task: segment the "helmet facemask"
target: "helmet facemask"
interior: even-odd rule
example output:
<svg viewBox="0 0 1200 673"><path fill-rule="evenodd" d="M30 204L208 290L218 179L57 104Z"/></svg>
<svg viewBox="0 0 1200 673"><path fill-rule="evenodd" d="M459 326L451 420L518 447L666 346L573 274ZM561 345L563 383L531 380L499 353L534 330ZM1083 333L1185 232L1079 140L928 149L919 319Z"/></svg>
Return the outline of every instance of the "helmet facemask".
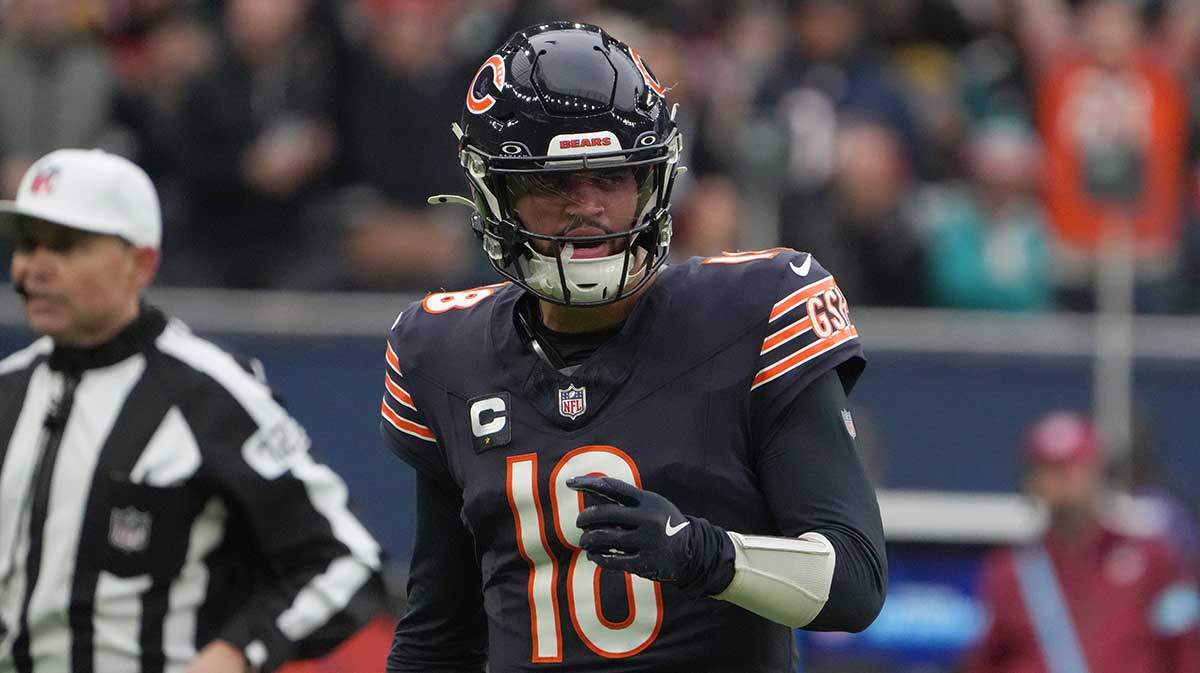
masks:
<svg viewBox="0 0 1200 673"><path fill-rule="evenodd" d="M495 270L545 301L569 306L595 306L613 302L638 292L666 260L671 236L671 221L667 206L675 176L682 169L678 164L681 141L677 130L668 139L629 151L615 151L578 156L514 157L491 157L467 145L460 156L472 184L477 211L472 223ZM629 221L610 221L607 229L584 217L563 216L559 233L539 233L527 225L517 211L522 198L550 197L566 203L571 200L567 185L581 181L600 183L632 179L636 201ZM599 245L610 245L609 254L596 254ZM571 234L577 229L587 229L588 235Z"/></svg>

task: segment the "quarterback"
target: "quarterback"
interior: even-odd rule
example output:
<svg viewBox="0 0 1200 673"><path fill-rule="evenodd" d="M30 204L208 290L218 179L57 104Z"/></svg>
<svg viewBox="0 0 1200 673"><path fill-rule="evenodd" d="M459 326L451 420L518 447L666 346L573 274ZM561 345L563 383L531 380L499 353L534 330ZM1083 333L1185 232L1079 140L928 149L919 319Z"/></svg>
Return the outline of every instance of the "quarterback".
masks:
<svg viewBox="0 0 1200 673"><path fill-rule="evenodd" d="M398 623L387 671L680 671L781 672L795 670L793 628L856 631L869 625L883 605L887 573L879 508L856 451L846 397L865 366L857 330L834 278L811 255L786 249L731 254L667 266L672 231L669 206L683 142L661 85L636 51L592 25L560 22L533 26L514 35L482 64L468 88L462 120L453 126L471 196L436 196L430 202L469 205L474 229L502 282L465 291L431 294L400 312L388 337L381 427L386 443L417 472L417 529L406 613Z"/></svg>

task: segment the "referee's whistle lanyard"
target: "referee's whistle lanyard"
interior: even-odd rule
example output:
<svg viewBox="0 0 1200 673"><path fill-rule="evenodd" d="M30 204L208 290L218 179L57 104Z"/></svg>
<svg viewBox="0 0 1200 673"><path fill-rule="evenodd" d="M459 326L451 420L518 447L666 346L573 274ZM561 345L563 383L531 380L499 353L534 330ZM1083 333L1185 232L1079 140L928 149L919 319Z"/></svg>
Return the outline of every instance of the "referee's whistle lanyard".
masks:
<svg viewBox="0 0 1200 673"><path fill-rule="evenodd" d="M50 491L54 468L66 425L72 409L76 389L81 377L81 371L69 370L63 373L63 382L60 394L50 406L43 420L40 446L30 488L26 489L20 510L5 574L0 579L0 595L6 594L17 565L17 556L21 548L19 542L21 523L28 510L28 531L29 541L25 571L27 577L20 617L21 625L27 621L30 600L40 571L45 520L48 513ZM7 634L8 628L0 614L0 639Z"/></svg>

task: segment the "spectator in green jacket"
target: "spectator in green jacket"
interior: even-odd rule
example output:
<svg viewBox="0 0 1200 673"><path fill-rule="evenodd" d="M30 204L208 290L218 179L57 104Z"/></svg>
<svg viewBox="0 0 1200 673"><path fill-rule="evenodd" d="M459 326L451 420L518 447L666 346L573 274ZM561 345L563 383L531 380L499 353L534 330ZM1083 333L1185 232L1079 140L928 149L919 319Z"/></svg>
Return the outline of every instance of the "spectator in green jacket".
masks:
<svg viewBox="0 0 1200 673"><path fill-rule="evenodd" d="M1034 195L1038 161L1035 141L1028 129L1011 122L994 122L977 131L969 142L970 185L949 189L932 200L927 262L930 294L936 306L964 309L1033 310L1048 308L1052 295L1044 216Z"/></svg>

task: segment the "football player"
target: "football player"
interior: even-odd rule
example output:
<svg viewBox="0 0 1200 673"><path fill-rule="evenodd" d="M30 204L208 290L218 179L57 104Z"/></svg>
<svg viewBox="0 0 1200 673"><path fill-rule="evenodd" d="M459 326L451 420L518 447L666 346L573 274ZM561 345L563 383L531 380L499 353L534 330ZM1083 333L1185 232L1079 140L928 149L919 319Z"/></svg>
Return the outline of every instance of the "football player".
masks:
<svg viewBox="0 0 1200 673"><path fill-rule="evenodd" d="M794 670L793 628L860 631L874 620L886 592L886 559L877 501L857 456L846 396L864 367L858 335L836 281L810 255L785 249L731 254L666 266L672 230L669 206L683 142L661 85L635 50L594 26L563 22L520 30L483 63L469 87L461 123L453 125L472 198L439 195L430 202L467 204L488 259L506 281L470 290L432 294L402 311L389 334L381 429L390 447L417 471L417 529L406 612L397 627L388 671L689 671L781 672Z"/></svg>

